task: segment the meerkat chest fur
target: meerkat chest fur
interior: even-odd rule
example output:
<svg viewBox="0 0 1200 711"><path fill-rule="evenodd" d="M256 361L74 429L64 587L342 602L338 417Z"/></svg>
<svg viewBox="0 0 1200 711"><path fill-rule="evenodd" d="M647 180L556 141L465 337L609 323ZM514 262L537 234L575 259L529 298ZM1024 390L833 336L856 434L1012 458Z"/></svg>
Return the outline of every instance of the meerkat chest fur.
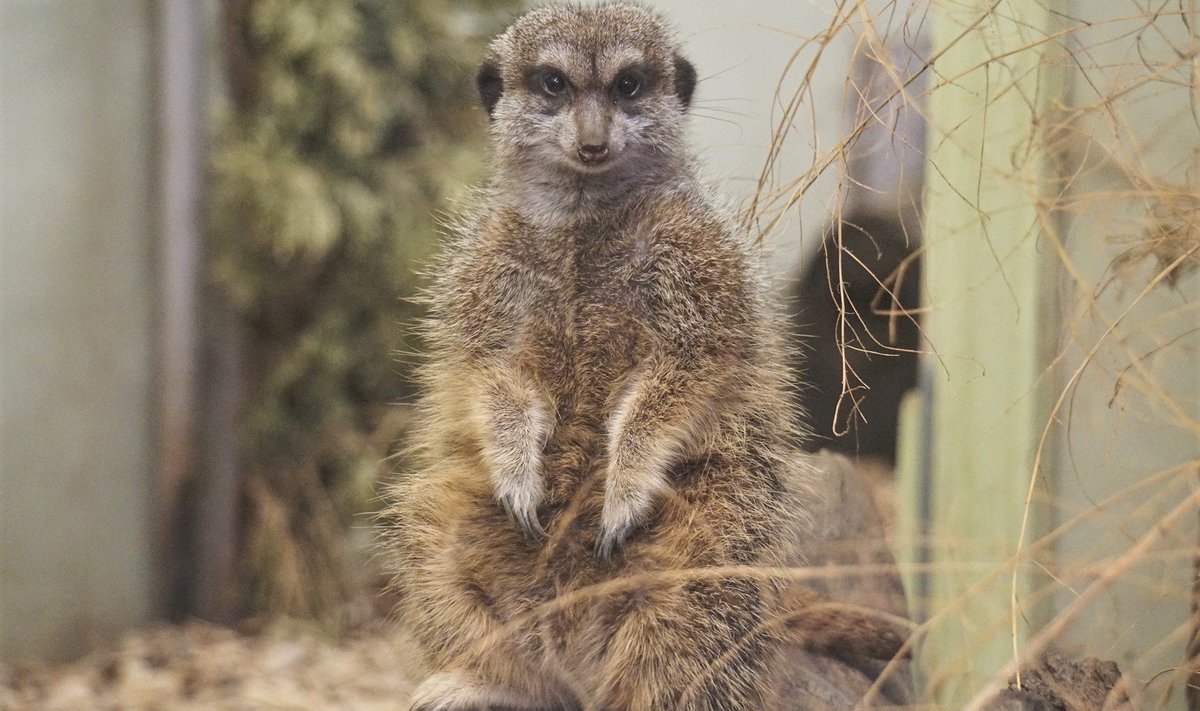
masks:
<svg viewBox="0 0 1200 711"><path fill-rule="evenodd" d="M522 374L545 404L555 423L543 447L553 453L557 439L577 440L570 427L590 428L597 435L611 434L617 412L651 364L667 376L672 368L687 369L709 358L736 360L749 354L753 300L749 285L740 276L745 258L719 214L706 208L699 193L653 195L604 219L549 226L531 225L509 208L500 207L487 219L463 231L446 292L458 310L450 316L464 325L462 337ZM694 372L695 377L721 379L721 369L710 368L710 372ZM601 458L610 453L602 447L588 455ZM544 475L560 474L551 468Z"/></svg>
<svg viewBox="0 0 1200 711"><path fill-rule="evenodd" d="M670 317L663 308L661 270L673 260L669 248L657 243L649 225L621 219L555 229L548 236L560 246L544 253L558 252L558 260L531 272L530 279L543 285L525 305L526 311L514 326L511 344L514 354L530 350L536 357L535 369L548 375L557 372L559 378L546 384L554 390L555 399L570 397L587 399L594 408L620 388L619 384L661 341Z"/></svg>
<svg viewBox="0 0 1200 711"><path fill-rule="evenodd" d="M563 380L554 384L555 390L602 391L644 357L655 336L657 303L655 275L659 266L657 249L649 246L651 235L638 236L639 228L618 220L558 228L546 235L559 246L544 253L558 252L558 259L531 272L530 279L541 284L513 332L513 350L531 349L541 356L537 368L544 371L563 370Z"/></svg>

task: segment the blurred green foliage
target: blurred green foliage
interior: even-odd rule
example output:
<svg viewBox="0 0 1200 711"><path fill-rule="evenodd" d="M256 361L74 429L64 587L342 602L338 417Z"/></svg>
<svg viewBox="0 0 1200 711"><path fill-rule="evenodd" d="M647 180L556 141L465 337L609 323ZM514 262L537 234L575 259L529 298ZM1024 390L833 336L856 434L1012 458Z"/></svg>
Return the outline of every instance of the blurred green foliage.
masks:
<svg viewBox="0 0 1200 711"><path fill-rule="evenodd" d="M237 323L243 346L246 387L240 425L244 520L240 546L244 612L332 618L339 604L362 587L361 547L352 534L368 527L376 484L403 431L412 351L411 334L417 307L410 301L419 280L414 273L437 240L436 216L454 192L482 177L484 113L476 107L471 78L488 38L507 20L512 3L488 0L225 0L224 17L230 103L219 114L211 157L209 203L209 274L218 296Z"/></svg>

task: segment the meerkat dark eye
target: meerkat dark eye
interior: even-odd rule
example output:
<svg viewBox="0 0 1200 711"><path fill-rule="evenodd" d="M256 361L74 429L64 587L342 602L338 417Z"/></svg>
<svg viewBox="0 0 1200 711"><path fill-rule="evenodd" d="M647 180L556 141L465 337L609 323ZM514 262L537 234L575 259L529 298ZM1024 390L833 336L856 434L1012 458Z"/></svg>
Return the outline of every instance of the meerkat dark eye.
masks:
<svg viewBox="0 0 1200 711"><path fill-rule="evenodd" d="M568 86L567 79L560 72L554 71L548 71L541 77L541 89L548 95L553 96L557 96L565 92Z"/></svg>
<svg viewBox="0 0 1200 711"><path fill-rule="evenodd" d="M640 92L642 87L641 81L635 76L631 74L625 74L617 79L615 86L616 91L618 95L624 98L629 99L635 98Z"/></svg>

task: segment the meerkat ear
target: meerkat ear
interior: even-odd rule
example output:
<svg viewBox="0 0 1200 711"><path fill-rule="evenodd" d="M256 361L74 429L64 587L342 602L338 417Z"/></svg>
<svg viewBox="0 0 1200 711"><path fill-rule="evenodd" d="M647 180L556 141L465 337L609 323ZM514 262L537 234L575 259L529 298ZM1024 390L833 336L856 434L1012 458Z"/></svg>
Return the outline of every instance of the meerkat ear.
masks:
<svg viewBox="0 0 1200 711"><path fill-rule="evenodd" d="M685 109L689 108L697 80L696 70L691 63L680 55L676 54L674 58L675 66L675 92Z"/></svg>
<svg viewBox="0 0 1200 711"><path fill-rule="evenodd" d="M483 62L476 75L476 87L482 104L490 118L502 93L503 85L499 67L490 59Z"/></svg>

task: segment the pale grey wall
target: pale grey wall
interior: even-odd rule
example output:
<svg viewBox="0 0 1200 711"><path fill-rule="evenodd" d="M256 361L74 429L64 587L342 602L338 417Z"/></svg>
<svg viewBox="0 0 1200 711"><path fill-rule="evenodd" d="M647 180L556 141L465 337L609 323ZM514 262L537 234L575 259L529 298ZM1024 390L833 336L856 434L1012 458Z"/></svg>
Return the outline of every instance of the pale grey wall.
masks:
<svg viewBox="0 0 1200 711"><path fill-rule="evenodd" d="M832 0L756 0L747 3L724 0L649 0L649 4L664 13L678 27L685 51L701 76L693 111L691 138L713 183L736 207L747 204L755 189L783 109L780 100L790 100L820 45L812 40L828 29L837 3ZM857 31L862 25L856 21L827 44L814 73L811 88L789 131L782 157L769 181L777 189L803 174L837 145L844 135L844 93ZM811 253L825 224L838 212L838 187L843 166L835 163L809 189L770 242L776 267L782 273L794 272L801 253ZM925 20L922 2L870 0L864 6L878 33L894 37L920 34ZM795 62L784 77L793 54Z"/></svg>
<svg viewBox="0 0 1200 711"><path fill-rule="evenodd" d="M1185 709L1180 676L1167 672L1181 668L1188 635L1198 512L1193 505L1174 526L1161 526L1164 517L1196 491L1200 440L1184 419L1200 420L1200 273L1151 290L1110 334L1107 327L1127 310L1163 265L1144 262L1129 270L1113 272L1113 260L1138 241L1153 235L1155 212L1166 212L1160 191L1173 188L1193 202L1200 171L1200 124L1196 123L1193 65L1178 58L1197 41L1179 16L1162 16L1150 28L1125 0L1074 2L1070 15L1093 23L1090 29L1076 32L1071 40L1086 74L1074 78L1073 105L1098 107L1071 125L1072 187L1066 198L1077 203L1066 236L1069 256L1087 288L1081 290L1064 274L1063 333L1064 367L1058 385L1087 360L1076 391L1059 419L1070 426L1058 442L1053 498L1060 507L1059 525L1088 510L1084 522L1066 532L1058 546L1060 573L1072 587L1059 590L1059 606L1068 604L1096 577L1084 565L1109 566L1145 535L1163 537L1110 586L1059 642L1069 651L1116 659L1135 681L1131 690L1142 695L1144 682L1153 680L1152 692L1137 707ZM1134 489L1140 482L1189 462L1193 464L1143 489ZM1171 702L1158 707L1158 695L1171 683L1176 687ZM1102 510L1091 509L1112 496L1116 500ZM1185 208L1181 215L1194 218L1193 210ZM1162 80L1145 81L1158 71ZM1106 105L1101 99L1121 93ZM1142 367L1130 367L1140 357Z"/></svg>
<svg viewBox="0 0 1200 711"><path fill-rule="evenodd" d="M722 0L653 0L649 3L670 18L680 30L686 54L696 67L701 80L694 101L691 137L710 180L733 206L742 207L750 200L761 172L781 109L774 98L789 57L804 40L828 25L828 12L813 3L778 0L739 3ZM806 171L817 156L837 142L840 129L840 96L851 45L841 42L831 53L834 59L814 82L814 94L802 109L773 182L777 185ZM837 179L836 171L830 171L811 190L799 209L773 238L774 263L781 272L793 271L804 242L814 241L829 214ZM803 64L799 64L783 82L787 97L798 86ZM802 61L811 58L813 51L802 52ZM840 77L834 65L844 67Z"/></svg>
<svg viewBox="0 0 1200 711"><path fill-rule="evenodd" d="M126 625L146 618L150 609L148 517L151 468L149 407L151 378L151 130L151 3L147 0L4 0L0 5L0 659L68 655Z"/></svg>

